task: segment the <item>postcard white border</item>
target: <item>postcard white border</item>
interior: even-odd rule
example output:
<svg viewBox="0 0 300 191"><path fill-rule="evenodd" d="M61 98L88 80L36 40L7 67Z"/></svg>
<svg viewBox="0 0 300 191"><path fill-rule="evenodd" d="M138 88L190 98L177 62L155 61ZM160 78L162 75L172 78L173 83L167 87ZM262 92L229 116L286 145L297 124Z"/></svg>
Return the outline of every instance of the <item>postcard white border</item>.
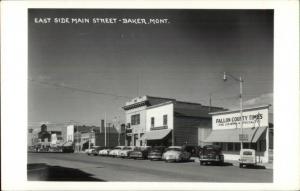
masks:
<svg viewBox="0 0 300 191"><path fill-rule="evenodd" d="M2 189L7 190L129 190L228 190L296 190L300 188L299 161L299 88L299 2L295 0L249 0L243 1L229 0L169 1L156 1L151 1L43 1L1 1L1 8L1 132L1 159ZM193 9L274 9L275 24L274 29L275 33L274 56L274 132L274 183L253 184L245 183L172 183L111 182L104 183L86 182L27 182L26 171L27 157L26 153L27 133L27 14L27 8L123 8L144 8Z"/></svg>

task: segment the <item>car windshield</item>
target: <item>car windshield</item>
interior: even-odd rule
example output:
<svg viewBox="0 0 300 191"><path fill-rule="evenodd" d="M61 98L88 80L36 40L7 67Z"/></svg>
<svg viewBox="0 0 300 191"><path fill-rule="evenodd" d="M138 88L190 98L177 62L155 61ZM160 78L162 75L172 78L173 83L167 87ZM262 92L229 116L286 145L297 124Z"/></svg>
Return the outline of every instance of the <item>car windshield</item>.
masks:
<svg viewBox="0 0 300 191"><path fill-rule="evenodd" d="M215 145L211 145L207 146L204 146L203 149L212 150L220 150L221 148L219 146Z"/></svg>
<svg viewBox="0 0 300 191"><path fill-rule="evenodd" d="M124 147L123 150L131 150L133 148L129 147Z"/></svg>
<svg viewBox="0 0 300 191"><path fill-rule="evenodd" d="M245 151L244 150L243 155L252 155L252 152L250 151Z"/></svg>
<svg viewBox="0 0 300 191"><path fill-rule="evenodd" d="M150 150L153 151L161 151L165 150L165 147L154 147Z"/></svg>
<svg viewBox="0 0 300 191"><path fill-rule="evenodd" d="M139 148L143 151L145 150L149 150L151 148L149 147L143 147Z"/></svg>
<svg viewBox="0 0 300 191"><path fill-rule="evenodd" d="M177 147L173 148L167 148L166 152L167 151L182 151L182 149L180 148L175 148Z"/></svg>
<svg viewBox="0 0 300 191"><path fill-rule="evenodd" d="M113 149L123 149L120 147L116 147Z"/></svg>

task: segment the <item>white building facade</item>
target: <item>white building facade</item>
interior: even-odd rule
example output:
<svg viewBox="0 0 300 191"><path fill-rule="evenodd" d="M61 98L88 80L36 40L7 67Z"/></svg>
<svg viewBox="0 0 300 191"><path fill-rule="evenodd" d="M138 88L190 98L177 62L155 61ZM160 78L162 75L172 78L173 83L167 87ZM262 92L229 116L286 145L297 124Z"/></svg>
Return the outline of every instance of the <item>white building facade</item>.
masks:
<svg viewBox="0 0 300 191"><path fill-rule="evenodd" d="M212 113L212 132L205 141L209 143L215 144L221 146L224 154L225 160L238 160L242 142L244 148L256 149L257 161L264 163L270 162L270 154L273 148L273 125L270 125L269 120L269 105L265 105L265 106L243 109L241 118L240 110L219 112Z"/></svg>
<svg viewBox="0 0 300 191"><path fill-rule="evenodd" d="M146 109L147 107L171 100L172 99L166 98L155 97L149 96L140 96L142 97L137 97L127 102L123 108L125 111L125 116L126 132L127 130L126 136L126 140L125 144L127 145L136 146L141 146L146 145L145 139L143 139L143 135L145 134L146 130Z"/></svg>

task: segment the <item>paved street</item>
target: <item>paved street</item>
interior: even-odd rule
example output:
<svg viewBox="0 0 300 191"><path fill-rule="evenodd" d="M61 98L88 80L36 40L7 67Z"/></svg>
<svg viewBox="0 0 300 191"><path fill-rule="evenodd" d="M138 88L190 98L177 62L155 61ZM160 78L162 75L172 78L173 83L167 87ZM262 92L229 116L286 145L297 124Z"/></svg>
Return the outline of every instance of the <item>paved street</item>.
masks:
<svg viewBox="0 0 300 191"><path fill-rule="evenodd" d="M273 170L269 169L241 169L228 163L222 166L200 166L199 163L193 162L169 163L162 161L139 160L114 158L97 156L89 156L84 154L66 153L28 153L28 180L50 180L57 181L61 180L70 181L145 181L143 182L154 181L165 182L169 181L202 182L272 182Z"/></svg>

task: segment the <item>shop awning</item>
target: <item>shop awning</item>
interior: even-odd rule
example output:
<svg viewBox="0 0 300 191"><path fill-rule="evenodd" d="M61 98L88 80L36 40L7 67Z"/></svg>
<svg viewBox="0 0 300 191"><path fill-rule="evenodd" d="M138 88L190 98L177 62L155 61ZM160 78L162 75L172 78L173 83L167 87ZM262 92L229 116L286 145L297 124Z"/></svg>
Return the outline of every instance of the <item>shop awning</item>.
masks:
<svg viewBox="0 0 300 191"><path fill-rule="evenodd" d="M240 142L239 137L240 133L241 135L241 130L239 129L228 129L226 130L213 130L210 135L206 138L205 142ZM246 134L248 137L248 141L242 141L245 142L253 142L251 143L257 142L266 129L268 127L261 127L257 128L244 128L243 130L243 134Z"/></svg>
<svg viewBox="0 0 300 191"><path fill-rule="evenodd" d="M171 131L171 129L164 129L162 130L154 130L146 133L142 138L146 140L160 140L166 137Z"/></svg>

